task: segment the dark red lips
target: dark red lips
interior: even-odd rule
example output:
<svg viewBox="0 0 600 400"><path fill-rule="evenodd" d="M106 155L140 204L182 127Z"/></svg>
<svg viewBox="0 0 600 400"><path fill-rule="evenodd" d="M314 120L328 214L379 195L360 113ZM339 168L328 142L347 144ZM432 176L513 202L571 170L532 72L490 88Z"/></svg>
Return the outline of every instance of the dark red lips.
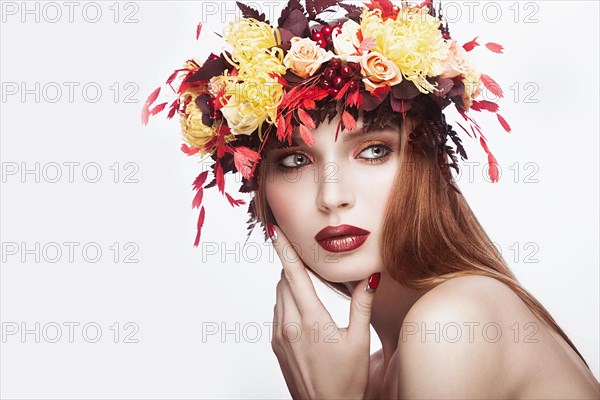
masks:
<svg viewBox="0 0 600 400"><path fill-rule="evenodd" d="M366 230L350 225L345 224L338 226L329 226L319 231L315 237L315 239L321 247L330 252L344 252L351 251L361 246L366 240L370 232Z"/></svg>

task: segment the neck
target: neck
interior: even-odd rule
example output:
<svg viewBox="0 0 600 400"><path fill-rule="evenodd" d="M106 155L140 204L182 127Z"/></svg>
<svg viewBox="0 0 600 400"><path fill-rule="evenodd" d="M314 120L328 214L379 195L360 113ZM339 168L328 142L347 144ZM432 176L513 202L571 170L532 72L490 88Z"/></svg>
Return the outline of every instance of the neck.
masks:
<svg viewBox="0 0 600 400"><path fill-rule="evenodd" d="M415 303L427 290L414 290L400 284L393 280L385 270L381 272L381 280L376 292L373 304L371 318L371 323L382 344L383 359L385 371L390 360L397 348L400 333L405 317L409 310ZM350 290L353 290L357 282L347 283ZM363 290L363 287L357 289Z"/></svg>

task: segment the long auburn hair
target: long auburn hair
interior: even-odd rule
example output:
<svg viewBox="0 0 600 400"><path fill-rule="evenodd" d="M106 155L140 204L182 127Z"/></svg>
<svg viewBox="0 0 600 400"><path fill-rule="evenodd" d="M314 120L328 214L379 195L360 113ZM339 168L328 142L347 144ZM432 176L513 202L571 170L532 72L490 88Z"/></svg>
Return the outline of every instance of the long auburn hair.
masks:
<svg viewBox="0 0 600 400"><path fill-rule="evenodd" d="M386 270L395 281L411 289L428 290L452 278L469 275L481 275L495 278L510 287L526 304L532 312L560 334L579 356L589 369L589 366L580 352L544 306L522 286L478 220L462 194L453 188L446 180L440 169L436 155L410 143L416 131L424 129L435 135L446 122L442 113L418 117L408 114L402 119L399 115L394 120L400 132L399 162L396 176L385 213L380 251ZM266 200L265 184L267 163L261 161L257 168L256 189L250 205L255 222L261 222L266 240L267 236L265 227L268 222L276 225L276 220ZM306 266L319 280L345 298L350 299L352 295L343 283L327 281Z"/></svg>

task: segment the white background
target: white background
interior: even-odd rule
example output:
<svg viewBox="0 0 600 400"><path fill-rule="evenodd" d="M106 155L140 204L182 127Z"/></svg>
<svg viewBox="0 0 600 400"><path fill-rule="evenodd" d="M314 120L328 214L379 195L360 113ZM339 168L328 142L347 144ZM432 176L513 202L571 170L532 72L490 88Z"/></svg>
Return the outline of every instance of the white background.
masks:
<svg viewBox="0 0 600 400"><path fill-rule="evenodd" d="M65 3L2 2L1 49L1 158L3 174L1 196L1 314L2 328L0 385L2 398L290 398L269 341L276 285L281 268L278 258L256 230L244 252L246 206L233 210L215 189L205 191L207 214L202 241L215 244L221 250L212 256L192 246L198 210L191 210L192 181L202 169L196 160L180 153L179 122L160 115L143 128L139 113L147 96L190 57L201 59L220 49L221 20L233 19L233 2L193 2L140 1L134 2L75 2L71 23ZM598 148L598 2L592 1L538 1L534 2L476 2L471 19L464 3L447 3L451 35L461 44L479 35L481 43L497 41L506 47L502 56L478 46L470 55L481 70L494 78L506 91L500 110L514 130L509 134L503 131L493 115L475 114L502 169L500 183L485 182L483 168L486 158L479 144L461 133L474 171L470 178L465 166L459 184L483 225L526 288L543 303L584 355L597 378L599 369ZM348 303L318 284L318 292L340 326L347 323ZM94 258L96 246L103 252L95 264L83 258L82 249L88 243L88 256ZM240 180L228 175L228 191L236 196ZM195 28L204 17L205 23L200 43L195 40ZM39 183L34 173L21 174L23 168L33 170L39 162ZM77 242L71 263L66 242ZM69 182L68 162L75 162L73 182ZM126 255L135 251L136 263L124 263ZM103 174L97 183L88 183L98 170ZM97 343L89 343L96 335L95 326L102 330ZM372 331L372 353L380 347ZM58 245L63 256L51 263ZM70 342L68 324L75 323L73 336ZM207 335L208 327L217 327L217 335ZM161 99L174 100L164 88ZM62 176L52 184L59 164ZM65 82L73 82L73 99ZM276 6L262 6L267 15ZM34 332L39 322L39 344ZM97 100L95 86L103 90ZM23 327L33 332L21 336ZM21 89L31 90L22 99ZM58 325L63 336L56 339Z"/></svg>

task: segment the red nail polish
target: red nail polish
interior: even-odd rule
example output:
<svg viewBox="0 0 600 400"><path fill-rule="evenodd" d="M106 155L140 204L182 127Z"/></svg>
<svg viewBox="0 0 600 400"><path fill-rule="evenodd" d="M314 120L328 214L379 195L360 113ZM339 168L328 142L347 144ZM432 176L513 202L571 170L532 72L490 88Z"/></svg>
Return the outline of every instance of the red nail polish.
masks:
<svg viewBox="0 0 600 400"><path fill-rule="evenodd" d="M374 290L377 289L378 285L379 285L381 273L379 272L378 272L371 275L367 283L367 287L366 289Z"/></svg>

